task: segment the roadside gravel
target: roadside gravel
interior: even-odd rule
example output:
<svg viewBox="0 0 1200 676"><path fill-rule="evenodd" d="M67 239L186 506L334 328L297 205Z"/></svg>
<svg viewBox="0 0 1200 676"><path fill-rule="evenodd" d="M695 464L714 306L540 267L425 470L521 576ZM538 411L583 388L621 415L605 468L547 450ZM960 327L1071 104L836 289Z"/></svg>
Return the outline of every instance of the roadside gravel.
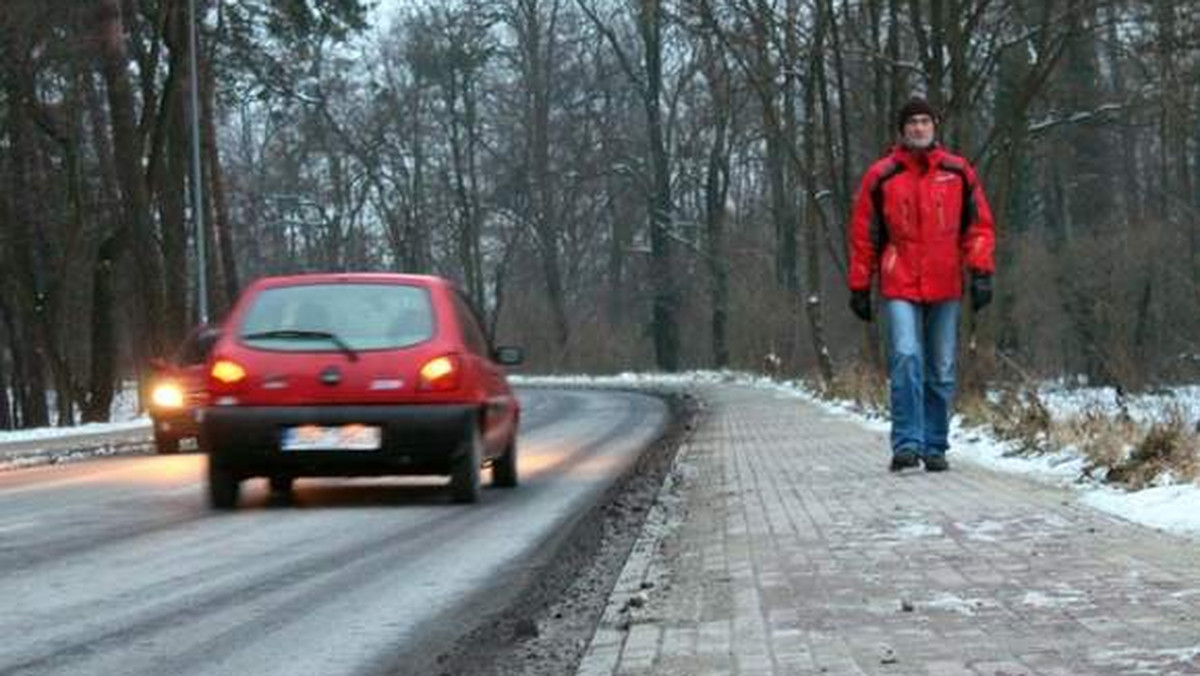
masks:
<svg viewBox="0 0 1200 676"><path fill-rule="evenodd" d="M635 465L562 540L558 551L533 578L534 586L519 595L519 602L486 622L437 659L437 673L446 676L469 674L484 676L558 676L574 673L584 654L606 606L609 595L671 468L678 449L695 428L703 410L703 404L685 391L669 390L650 392L665 399L671 407L671 421L664 435L644 453ZM407 674L401 667L394 674Z"/></svg>

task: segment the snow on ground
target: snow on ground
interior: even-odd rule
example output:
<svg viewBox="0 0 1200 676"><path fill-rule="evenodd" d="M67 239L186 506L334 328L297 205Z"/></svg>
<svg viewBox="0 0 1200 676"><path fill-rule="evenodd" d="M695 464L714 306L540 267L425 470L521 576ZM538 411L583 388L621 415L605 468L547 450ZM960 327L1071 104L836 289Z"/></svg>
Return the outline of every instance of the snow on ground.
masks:
<svg viewBox="0 0 1200 676"><path fill-rule="evenodd" d="M100 433L132 430L149 427L150 421L145 413L138 410L136 389L128 387L115 393L113 405L111 409L111 422L82 424L65 427L49 427L10 431L0 431L0 444L34 441L95 434ZM50 403L53 412L53 399Z"/></svg>
<svg viewBox="0 0 1200 676"><path fill-rule="evenodd" d="M1137 491L1128 491L1083 477L1084 459L1070 448L1039 455L1015 454L1011 444L996 439L982 428L965 428L957 416L952 423L951 442L953 456L996 471L1022 475L1038 480L1069 486L1078 492L1084 504L1119 518L1177 534L1200 537L1200 487L1194 483L1175 483L1166 476L1157 485ZM1191 419L1200 418L1200 388L1187 388L1168 394L1150 395L1129 401L1129 412L1138 421L1156 421L1166 414L1168 407L1175 406ZM1111 391L1068 392L1061 390L1047 395L1044 400L1054 419L1061 419L1097 407L1107 411L1116 411L1115 396ZM887 432L888 421L858 413L849 404L829 402L818 398L801 385L797 390L800 396L835 413L859 420L874 429Z"/></svg>
<svg viewBox="0 0 1200 676"><path fill-rule="evenodd" d="M1172 388L1126 398L1124 403L1131 417L1140 424L1160 421L1173 411L1183 416L1185 420L1200 420L1200 385ZM1116 391L1112 387L1094 388L1071 387L1063 384L1051 384L1039 388L1039 397L1056 416L1079 415L1089 411L1098 411L1110 414L1120 412L1121 402Z"/></svg>
<svg viewBox="0 0 1200 676"><path fill-rule="evenodd" d="M76 436L83 436L98 433L134 430L144 428L149 429L150 423L149 418L144 416L118 422L100 423L91 423L62 428L56 427L37 428L13 431L0 431L0 444L55 439Z"/></svg>
<svg viewBox="0 0 1200 676"><path fill-rule="evenodd" d="M1169 477L1161 477L1156 485L1133 493L1082 477L1084 460L1070 449L1035 456L1015 455L1012 446L996 439L982 428L964 428L956 417L951 429L952 457L1001 472L1011 473L1072 488L1083 503L1122 519L1179 534L1200 537L1200 485L1175 482ZM849 402L833 402L819 398L805 383L798 381L779 381L751 374L723 371L703 371L678 374L631 373L599 377L585 376L511 377L513 385L536 385L606 387L683 386L699 384L733 383L755 387L815 404L831 414L846 418L885 434L890 427L886 418L861 412ZM0 444L103 432L150 427L147 417L137 411L135 398L125 393L115 404L112 423L0 433ZM1188 387L1133 397L1124 402L1131 416L1140 421L1158 420L1174 409L1190 420L1200 419L1200 387ZM1107 389L1072 389L1062 385L1048 385L1040 392L1053 417L1060 418L1090 410L1116 412L1119 407L1116 393ZM904 531L912 538L922 533Z"/></svg>
<svg viewBox="0 0 1200 676"><path fill-rule="evenodd" d="M1084 504L1122 519L1181 535L1200 537L1200 484L1178 482L1163 476L1154 486L1137 491L1128 491L1083 477L1084 459L1071 449L1031 456L1015 454L1011 444L996 439L985 429L963 427L959 418L954 418L951 431L952 457L996 471L1022 475L1032 479L1069 487L1077 492ZM889 421L883 417L862 412L850 402L839 402L820 399L805 383L798 381L778 381L747 373L706 371L677 374L630 373L601 377L580 376L537 378L513 378L513 383L591 386L634 386L729 382L757 387L813 403L833 415L851 419L868 428L885 433L889 430ZM1110 388L1072 388L1062 385L1046 385L1040 393L1052 416L1059 419L1093 410L1115 413L1119 410L1118 397ZM1128 398L1124 403L1133 418L1141 422L1160 420L1174 409L1190 420L1200 420L1200 387L1184 387Z"/></svg>

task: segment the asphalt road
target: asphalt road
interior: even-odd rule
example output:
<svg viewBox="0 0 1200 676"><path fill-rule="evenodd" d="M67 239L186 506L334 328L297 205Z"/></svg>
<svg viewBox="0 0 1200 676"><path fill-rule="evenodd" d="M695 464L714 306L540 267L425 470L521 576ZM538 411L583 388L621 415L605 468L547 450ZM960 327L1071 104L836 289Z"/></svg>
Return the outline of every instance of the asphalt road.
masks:
<svg viewBox="0 0 1200 676"><path fill-rule="evenodd" d="M291 506L272 506L264 482L247 482L239 511L219 514L208 510L203 489L204 457L197 455L119 457L0 473L0 674L271 674L302 675L429 673L430 659L512 600L552 549L551 545L664 428L668 410L659 400L631 393L532 389L520 392L525 408L519 448L522 485L514 490L486 489L479 505L452 505L434 479L299 480Z"/></svg>

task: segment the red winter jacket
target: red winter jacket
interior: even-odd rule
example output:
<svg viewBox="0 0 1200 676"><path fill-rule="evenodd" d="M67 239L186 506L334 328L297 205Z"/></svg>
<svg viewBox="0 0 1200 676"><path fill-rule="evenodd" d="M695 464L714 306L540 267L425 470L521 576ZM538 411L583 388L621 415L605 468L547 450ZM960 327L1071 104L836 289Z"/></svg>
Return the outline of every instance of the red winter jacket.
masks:
<svg viewBox="0 0 1200 676"><path fill-rule="evenodd" d="M990 275L994 270L994 220L973 168L967 161L936 146L924 153L897 146L890 154L873 164L865 175L856 198L850 225L848 284L851 290L869 290L875 270L880 270L882 296L925 303L961 298L964 268Z"/></svg>

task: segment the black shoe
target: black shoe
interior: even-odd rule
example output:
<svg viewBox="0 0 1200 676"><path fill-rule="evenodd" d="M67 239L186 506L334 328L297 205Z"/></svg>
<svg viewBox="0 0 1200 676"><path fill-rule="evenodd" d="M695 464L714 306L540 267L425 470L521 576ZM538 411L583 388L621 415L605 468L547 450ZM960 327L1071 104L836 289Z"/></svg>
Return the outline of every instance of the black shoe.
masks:
<svg viewBox="0 0 1200 676"><path fill-rule="evenodd" d="M910 448L902 448L894 451L889 468L893 472L898 472L904 469L919 466L919 456L917 452Z"/></svg>
<svg viewBox="0 0 1200 676"><path fill-rule="evenodd" d="M932 454L924 457L925 470L929 472L940 472L947 471L949 467L945 454Z"/></svg>

